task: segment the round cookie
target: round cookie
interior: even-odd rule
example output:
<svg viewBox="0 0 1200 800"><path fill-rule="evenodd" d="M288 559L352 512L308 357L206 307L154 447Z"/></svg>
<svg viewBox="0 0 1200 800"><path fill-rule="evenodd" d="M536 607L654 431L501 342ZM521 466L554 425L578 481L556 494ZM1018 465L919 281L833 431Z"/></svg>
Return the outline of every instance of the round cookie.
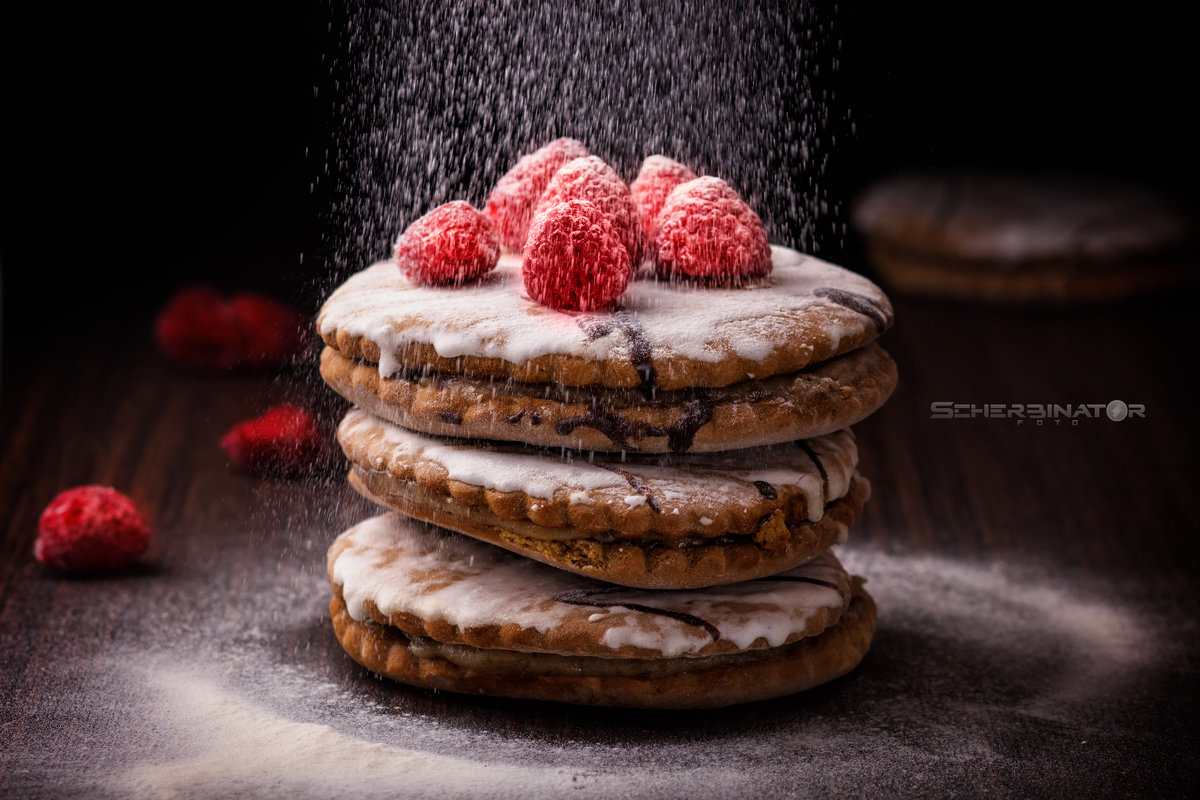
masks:
<svg viewBox="0 0 1200 800"><path fill-rule="evenodd" d="M911 293L1003 302L1082 302L1114 299L1195 280L1197 273L1193 215L1166 197L1143 188L1094 179L959 173L900 174L877 182L858 197L852 212L855 225L866 239L868 257L891 288Z"/></svg>
<svg viewBox="0 0 1200 800"><path fill-rule="evenodd" d="M608 586L391 514L367 520L338 537L329 550L328 573L334 596L330 606L337 637L351 657L372 671L409 684L439 690L598 705L655 708L708 708L781 696L829 681L853 669L868 650L875 626L875 604L830 553L782 575L720 588L680 592L657 592Z"/></svg>
<svg viewBox="0 0 1200 800"><path fill-rule="evenodd" d="M772 247L773 273L734 289L659 281L644 275L632 282L613 313L566 314L536 304L523 290L519 257L503 256L494 272L472 285L453 288L419 286L407 280L393 262L380 262L354 275L330 296L319 313L318 328L327 345L348 359L376 363L381 379L405 372L433 372L576 387L639 388L651 398L656 391L717 387L796 372L870 343L892 324L893 310L884 293L864 277L787 248Z"/></svg>
<svg viewBox="0 0 1200 800"><path fill-rule="evenodd" d="M415 430L439 435L519 442L545 447L565 447L583 450L702 453L788 442L824 435L859 422L882 406L897 384L896 364L878 344L873 343L800 372L713 389L658 391L651 400L635 389L583 389L429 373L403 374L383 379L373 363L350 359L327 346L321 356L321 374L325 381L347 399L375 414Z"/></svg>
<svg viewBox="0 0 1200 800"><path fill-rule="evenodd" d="M349 481L360 493L384 506L500 546L557 567L622 585L663 589L695 588L756 578L789 569L843 540L869 494L869 483L856 473L857 453L853 434L848 430L812 440L703 456L627 459L599 454L581 458L492 443L441 440L407 430L359 410L351 410L339 427L338 438L353 467Z"/></svg>

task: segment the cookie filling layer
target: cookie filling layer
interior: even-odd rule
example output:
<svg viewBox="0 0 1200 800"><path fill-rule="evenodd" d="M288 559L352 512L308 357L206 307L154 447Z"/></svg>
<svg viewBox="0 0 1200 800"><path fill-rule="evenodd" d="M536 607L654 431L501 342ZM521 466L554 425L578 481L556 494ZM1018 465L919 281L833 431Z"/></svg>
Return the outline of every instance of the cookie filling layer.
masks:
<svg viewBox="0 0 1200 800"><path fill-rule="evenodd" d="M762 380L747 380L721 389L660 393L648 401L635 392L586 389L568 390L533 384L431 373L383 380L372 363L349 359L331 347L322 352L321 375L331 387L360 407L411 429L442 436L469 437L585 450L689 453L725 451L816 437L852 425L880 408L896 385L896 365L879 345L872 344L804 371Z"/></svg>
<svg viewBox="0 0 1200 800"><path fill-rule="evenodd" d="M856 377L866 373L884 357L878 344L871 343L852 351L789 373L760 378L750 375L746 380L720 387L666 390L658 388L649 396L640 389L612 388L596 385L576 387L558 384L525 382L493 377L476 377L432 370L428 365L415 369L400 369L384 378L405 381L427 389L457 393L469 392L478 396L504 395L524 401L524 408L516 412L520 417L510 420L510 424L523 423L536 426L542 423L536 417L524 418L538 412L540 403L547 402L596 409L597 413L618 414L640 408L663 409L750 402L785 401L795 398L803 382L823 382L831 380L852 385Z"/></svg>

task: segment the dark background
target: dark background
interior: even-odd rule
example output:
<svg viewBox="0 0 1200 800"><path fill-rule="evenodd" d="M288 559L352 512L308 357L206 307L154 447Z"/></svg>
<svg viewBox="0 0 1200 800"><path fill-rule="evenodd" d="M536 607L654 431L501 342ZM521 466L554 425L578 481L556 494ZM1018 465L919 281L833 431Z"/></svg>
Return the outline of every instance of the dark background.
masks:
<svg viewBox="0 0 1200 800"><path fill-rule="evenodd" d="M311 275L324 269L335 241L322 237L333 201L328 180L311 189L339 121L330 57L338 48L336 30L345 13L338 3L209 3L148 13L97 6L18 8L6 3L0 31L3 66L0 245L5 339L10 343L45 327L48 313L102 326L117 313L149 316L174 287L203 279L228 289L258 287L315 308ZM1194 195L1196 125L1188 112L1190 65L1183 24L1144 5L1083 13L1032 2L985 5L939 2L873 2L821 7L843 44L837 71L820 79L853 114L855 135L839 137L825 187L843 215L846 200L873 178L900 167L985 166L1101 170ZM820 254L835 261L857 244L852 236L821 242Z"/></svg>
<svg viewBox="0 0 1200 800"><path fill-rule="evenodd" d="M148 335L152 315L172 289L196 281L272 291L315 309L315 290L342 268L329 179L309 191L342 127L332 65L343 8L299 2L209 3L150 15L102 8L0 4L0 252L4 285L0 451L0 795L59 797L106 763L119 767L163 733L152 728L124 738L151 695L128 685L129 652L192 660L201 672L238 657L229 678L242 694L261 684L266 707L291 715L297 703L386 723L385 742L412 747L404 715L436 722L471 747L494 733L565 760L581 746L598 758L644 759L664 775L680 765L661 761L684 740L698 757L718 751L781 795L1194 796L1200 767L1196 581L1200 560L1194 391L1185 353L1195 339L1193 292L1098 309L1017 310L895 298L897 325L883 341L902 369L900 386L888 405L860 425L860 448L876 494L853 532L851 553L901 555L895 563L927 566L889 590L899 602L883 609L877 644L856 673L812 694L681 720L550 708L432 695L374 679L344 657L310 588L332 535L374 511L335 475L302 483L264 479L232 468L217 442L232 425L274 403L310 397L337 404L308 362L280 374L205 375L180 369L155 354ZM837 212L867 182L897 168L951 166L1101 170L1195 195L1194 49L1184 24L1143 4L1080 16L1039 3L857 2L823 6L842 42L840 65L820 82L854 113L856 135L839 137L823 182ZM30 554L40 510L64 487L86 483L116 485L152 515L157 550L130 573L77 581L41 568ZM1097 685L1085 705L1055 716L1027 701L1092 673L1058 637L1087 599L1135 614L1157 648L1116 691ZM931 401L1088 403L1119 399L1146 404L1146 419L1039 427L992 420L930 420ZM1069 609L1009 605L998 591L969 609L929 607L920 591L955 600L959 578L938 579L929 566L994 565L1042 597L1071 599ZM853 772L864 754L807 750L826 731L861 737L885 757ZM1013 625L960 637L961 625L1007 607L1025 611ZM822 239L820 255L861 268L853 236ZM308 605L313 617L296 628L291 611ZM260 669L243 669L242 652L258 653ZM890 577L868 573L882 600ZM283 618L262 613L280 602L290 606Z"/></svg>

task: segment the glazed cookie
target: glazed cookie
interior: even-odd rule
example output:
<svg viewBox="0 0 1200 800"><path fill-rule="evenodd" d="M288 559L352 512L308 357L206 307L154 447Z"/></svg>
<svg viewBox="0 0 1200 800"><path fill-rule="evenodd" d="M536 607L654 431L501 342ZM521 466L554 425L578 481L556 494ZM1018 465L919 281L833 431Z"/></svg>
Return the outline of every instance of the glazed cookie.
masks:
<svg viewBox="0 0 1200 800"><path fill-rule="evenodd" d="M808 441L701 456L631 459L595 454L585 458L494 443L441 440L404 429L359 410L350 410L337 435L352 465L351 484L369 499L394 510L447 527L557 567L622 585L662 589L694 588L751 579L786 570L845 540L848 530L869 495L869 483L856 473L857 453L853 434L847 430Z"/></svg>
<svg viewBox="0 0 1200 800"><path fill-rule="evenodd" d="M524 292L519 258L504 255L494 271L475 284L451 289L417 285L407 280L393 262L380 262L354 275L331 295L319 313L318 328L327 345L346 359L370 362L384 379L407 372L449 374L576 387L639 389L649 398L658 390L713 388L797 372L868 344L892 324L893 311L885 295L866 278L788 248L772 247L773 273L735 288L658 281L645 276L632 282L613 313L562 313L537 304Z"/></svg>
<svg viewBox="0 0 1200 800"><path fill-rule="evenodd" d="M874 343L800 372L713 389L658 391L650 401L638 390L575 388L430 373L381 378L375 364L347 358L328 346L321 355L321 375L332 388L362 408L412 429L439 435L520 442L546 447L568 447L583 450L700 453L765 445L816 437L855 424L878 409L892 393L898 376L894 362L878 344Z"/></svg>
<svg viewBox="0 0 1200 800"><path fill-rule="evenodd" d="M338 537L329 550L328 575L334 593L330 608L338 640L353 659L377 674L429 689L585 704L671 709L716 707L781 696L824 683L853 670L868 650L875 626L875 606L858 578L851 577L830 553L783 574L731 586L683 592L658 592L611 586L577 576L393 514L368 519Z"/></svg>
<svg viewBox="0 0 1200 800"><path fill-rule="evenodd" d="M886 281L897 290L923 294L1015 302L1069 302L1113 299L1195 280L1194 218L1182 207L1156 193L1134 186L1078 178L967 174L903 174L876 183L859 196L853 209L854 223L866 240L869 258Z"/></svg>

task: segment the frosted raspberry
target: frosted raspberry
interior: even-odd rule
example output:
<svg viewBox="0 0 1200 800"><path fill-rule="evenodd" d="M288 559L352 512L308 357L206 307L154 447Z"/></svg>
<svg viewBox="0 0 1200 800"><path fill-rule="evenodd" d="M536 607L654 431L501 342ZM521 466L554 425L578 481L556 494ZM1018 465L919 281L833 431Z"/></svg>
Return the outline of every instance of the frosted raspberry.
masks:
<svg viewBox="0 0 1200 800"><path fill-rule="evenodd" d="M587 147L574 139L560 138L521 158L514 167L499 180L487 200L485 213L495 223L501 245L508 251L518 253L522 251L537 203L555 173L567 161L588 155Z"/></svg>
<svg viewBox="0 0 1200 800"><path fill-rule="evenodd" d="M670 193L660 213L654 232L657 271L661 276L735 282L769 273L772 267L770 246L761 221L732 188L719 178L701 177L678 186Z"/></svg>
<svg viewBox="0 0 1200 800"><path fill-rule="evenodd" d="M597 156L587 156L567 162L554 175L539 201L534 214L535 219L545 209L555 204L571 200L587 200L608 215L628 252L631 266L635 267L641 264L643 236L636 208L629 189L613 169Z"/></svg>
<svg viewBox="0 0 1200 800"><path fill-rule="evenodd" d="M315 418L304 409L291 405L281 405L270 408L261 416L239 423L221 439L220 444L234 465L255 473L294 476L321 465L327 453L326 441Z"/></svg>
<svg viewBox="0 0 1200 800"><path fill-rule="evenodd" d="M181 290L170 299L156 318L154 332L156 343L161 352L172 361L197 369L223 370L238 367L264 368L282 365L305 349L309 327L308 319L292 306L264 295L244 291L227 299L210 286L192 286Z"/></svg>
<svg viewBox="0 0 1200 800"><path fill-rule="evenodd" d="M434 209L411 224L398 239L395 248L396 262L410 279L418 283L438 285L458 285L478 278L495 267L499 257L499 243L496 230L491 220L464 201L453 201Z"/></svg>
<svg viewBox="0 0 1200 800"><path fill-rule="evenodd" d="M34 555L41 563L64 571L81 572L110 570L131 564L147 550L152 536L146 521L131 499L114 488L92 485L67 489L55 497L42 513L38 526L39 534L34 546Z"/></svg>
<svg viewBox="0 0 1200 800"><path fill-rule="evenodd" d="M535 217L530 229L522 264L524 285L531 298L544 305L561 310L592 311L609 307L624 291L631 277L629 255L609 217L594 204L585 200L572 200L550 206Z"/></svg>
<svg viewBox="0 0 1200 800"><path fill-rule="evenodd" d="M688 167L677 161L661 155L651 155L645 159L636 178L630 186L631 195L637 208L645 235L650 242L653 233L655 223L668 195L678 185L693 180L697 177Z"/></svg>

